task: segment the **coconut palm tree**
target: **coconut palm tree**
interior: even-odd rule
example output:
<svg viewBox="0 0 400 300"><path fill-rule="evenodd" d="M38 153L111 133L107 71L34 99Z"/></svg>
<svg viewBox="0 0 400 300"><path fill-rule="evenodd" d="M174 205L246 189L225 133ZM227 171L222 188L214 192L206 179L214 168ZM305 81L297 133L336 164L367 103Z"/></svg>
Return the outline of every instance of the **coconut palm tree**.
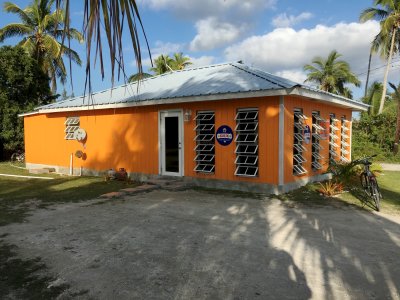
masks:
<svg viewBox="0 0 400 300"><path fill-rule="evenodd" d="M114 83L115 69L118 69L118 76L125 73L123 51L124 47L122 33L123 35L123 28L128 31L135 58L138 73L143 73L142 63L140 35L138 30L142 31L151 61L152 60L147 39L137 5L136 0L85 0L80 2L84 9L83 20L84 35L86 43L86 85L91 93L91 73L93 57L92 59L92 49L95 45L95 60L99 61L101 77L104 78L105 72L103 61L104 55L110 60L110 70L112 84ZM63 39L70 39L69 33L71 29L69 21L70 9L71 0L55 0L57 8L65 7L65 18L68 22L64 23L64 34ZM103 53L103 37L106 39L109 53Z"/></svg>
<svg viewBox="0 0 400 300"><path fill-rule="evenodd" d="M306 82L313 82L318 84L320 89L324 91L349 97L352 97L350 90L344 85L348 84L352 84L356 86L360 86L360 82L354 73L351 72L349 64L345 61L337 59L342 56L335 50L333 50L326 59L321 57L315 57L312 62L312 64L308 64L304 66L304 70L308 72Z"/></svg>
<svg viewBox="0 0 400 300"><path fill-rule="evenodd" d="M400 9L400 0L374 0L374 6L366 9L360 14L360 20L363 22L374 19L380 21L380 26L381 30L372 42L372 48L375 53L379 51L381 56L388 60L384 76L383 85L383 91L380 102L379 113L380 115L382 113L386 96L388 76L389 71L393 54L398 52L399 48Z"/></svg>
<svg viewBox="0 0 400 300"><path fill-rule="evenodd" d="M145 73L137 73L132 75L128 78L128 82L130 83L142 80L143 79L145 79L153 76L153 75L143 72Z"/></svg>
<svg viewBox="0 0 400 300"><path fill-rule="evenodd" d="M22 23L12 23L7 25L0 29L0 41L10 37L23 37L18 44L29 54L38 61L38 64L43 71L48 74L51 80L52 87L52 91L56 92L57 77L63 83L65 83L67 73L63 58L65 56L80 66L81 62L79 55L69 47L61 43L61 39L64 34L62 27L64 23L64 12L60 9L51 10L55 0L35 0L24 9L13 3L9 2L4 2L4 12L11 13L17 15L20 19ZM71 27L67 34L68 38L77 40L82 43L83 39L82 33Z"/></svg>
<svg viewBox="0 0 400 300"><path fill-rule="evenodd" d="M368 114L373 116L378 114L381 96L383 91L383 84L380 82L374 81L369 87L367 91L366 95L363 99L363 102L369 105Z"/></svg>
<svg viewBox="0 0 400 300"><path fill-rule="evenodd" d="M392 95L393 100L397 101L397 120L394 143L394 147L393 150L394 154L397 154L399 150L400 130L400 84L397 86L392 83L389 82L390 87L394 90L394 93Z"/></svg>
<svg viewBox="0 0 400 300"><path fill-rule="evenodd" d="M174 64L174 60L168 55L162 55L164 54L160 55L155 59L153 63L154 67L150 68L151 71L154 72L155 75L160 75L169 72L173 71Z"/></svg>
<svg viewBox="0 0 400 300"><path fill-rule="evenodd" d="M183 53L181 52L178 53L175 53L172 59L173 59L173 63L172 61L173 67L171 67L175 70L182 70L188 66L193 64L190 62L190 58L186 56L183 56Z"/></svg>

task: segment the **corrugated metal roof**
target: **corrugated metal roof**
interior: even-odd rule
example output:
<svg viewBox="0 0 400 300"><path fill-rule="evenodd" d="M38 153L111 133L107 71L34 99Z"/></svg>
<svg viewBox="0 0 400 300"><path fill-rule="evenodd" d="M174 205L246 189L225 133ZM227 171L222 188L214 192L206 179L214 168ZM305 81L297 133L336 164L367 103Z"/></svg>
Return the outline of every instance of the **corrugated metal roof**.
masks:
<svg viewBox="0 0 400 300"><path fill-rule="evenodd" d="M36 111L77 109L86 106L101 108L101 106L105 106L129 103L141 103L147 101L160 101L168 99L180 98L182 103L182 98L188 98L198 96L209 96L216 95L279 90L287 90L296 87L305 88L316 92L330 95L334 98L354 102L346 98L320 91L245 65L238 63L226 63L171 72L161 75L148 78L141 81L138 89L137 82L94 93L89 97L82 96L60 101L36 108Z"/></svg>
<svg viewBox="0 0 400 300"><path fill-rule="evenodd" d="M139 85L139 91L137 88L137 83L128 84L92 94L90 102L96 105L100 105L141 101L160 99L166 99L207 95L256 91L290 88L298 84L291 81L249 67L242 64L234 63L227 63L172 72L142 80ZM88 105L88 97L81 96L53 103L37 108L42 110L51 109L83 106Z"/></svg>

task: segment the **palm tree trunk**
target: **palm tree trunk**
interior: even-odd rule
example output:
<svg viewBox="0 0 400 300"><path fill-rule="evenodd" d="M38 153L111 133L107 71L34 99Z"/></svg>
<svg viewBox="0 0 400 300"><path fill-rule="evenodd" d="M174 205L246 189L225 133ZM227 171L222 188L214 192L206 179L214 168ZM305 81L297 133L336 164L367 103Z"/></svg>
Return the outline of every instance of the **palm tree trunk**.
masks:
<svg viewBox="0 0 400 300"><path fill-rule="evenodd" d="M397 124L396 128L394 144L393 153L396 155L398 153L399 149L400 131L400 99L398 99L397 116Z"/></svg>
<svg viewBox="0 0 400 300"><path fill-rule="evenodd" d="M372 55L372 46L370 49L369 57L368 68L366 81L364 94L364 98L366 98L367 94L369 80L370 74L370 70Z"/></svg>
<svg viewBox="0 0 400 300"><path fill-rule="evenodd" d="M383 86L383 90L380 102L380 106L379 108L378 115L382 113L383 111L386 95L387 88L388 76L389 71L392 57L393 55L395 40L396 32L396 28L393 28L393 32L392 37L390 50L387 63L386 69L384 77Z"/></svg>

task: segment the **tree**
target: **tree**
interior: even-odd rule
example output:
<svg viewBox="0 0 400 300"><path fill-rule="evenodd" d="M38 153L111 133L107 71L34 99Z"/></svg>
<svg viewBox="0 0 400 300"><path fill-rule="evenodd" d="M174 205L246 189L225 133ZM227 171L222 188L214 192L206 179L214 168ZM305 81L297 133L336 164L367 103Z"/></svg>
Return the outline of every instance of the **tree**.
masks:
<svg viewBox="0 0 400 300"><path fill-rule="evenodd" d="M180 53L174 53L174 55L172 59L173 60L172 63L173 67L171 67L175 70L182 70L188 66L193 64L190 62L190 58L186 56L185 58L185 55L184 57L182 52L178 52Z"/></svg>
<svg viewBox="0 0 400 300"><path fill-rule="evenodd" d="M152 75L148 73L137 73L132 75L128 78L128 82L130 83L142 80L142 79L146 79L147 78L152 77Z"/></svg>
<svg viewBox="0 0 400 300"><path fill-rule="evenodd" d="M174 62L172 58L167 55L163 55L163 54L159 56L154 60L154 67L150 68L150 71L154 72L155 75L160 75L165 73L170 72L174 70L172 67L174 66Z"/></svg>
<svg viewBox="0 0 400 300"><path fill-rule="evenodd" d="M115 69L118 68L118 77L120 73L125 74L124 66L123 45L123 28L127 28L130 36L138 73L143 73L142 62L142 55L140 39L138 28L142 31L151 61L152 61L151 55L147 39L137 5L136 0L85 0L81 2L84 8L83 21L84 35L86 42L86 85L91 93L91 76L92 46L96 45L95 60L98 59L102 78L104 78L103 49L103 43L102 39L105 37L108 45L109 51L108 55L111 66L110 70L112 83L114 83ZM70 31L71 30L69 21L70 9L70 0L55 0L57 8L65 7L64 37L68 40L71 38Z"/></svg>
<svg viewBox="0 0 400 300"><path fill-rule="evenodd" d="M382 113L386 96L388 79L388 75L390 68L392 58L394 53L397 53L399 49L399 37L398 33L400 26L400 0L375 0L374 3L375 7L371 7L364 10L360 16L360 20L363 22L374 19L380 21L380 31L373 41L372 44L372 48L374 52L380 52L380 55L385 58L387 62L383 83L383 89L378 114Z"/></svg>
<svg viewBox="0 0 400 300"><path fill-rule="evenodd" d="M39 67L36 60L32 59L21 47L12 47L6 46L0 48L0 153L4 150L11 152L23 148L23 119L18 117L18 114L30 111L37 106L47 104L56 99L52 94L49 87L49 78Z"/></svg>
<svg viewBox="0 0 400 300"><path fill-rule="evenodd" d="M340 95L350 97L352 97L351 92L346 86L346 84L352 84L356 86L360 86L360 82L354 73L351 72L349 64L345 61L337 59L342 56L335 50L333 50L326 59L319 57L315 57L312 62L312 64L308 64L304 66L304 70L308 72L306 82L313 82L318 84L321 90Z"/></svg>
<svg viewBox="0 0 400 300"><path fill-rule="evenodd" d="M367 91L366 95L363 99L363 102L371 106L368 110L368 114L374 116L378 114L380 101L383 90L383 86L381 82L374 81L370 86Z"/></svg>
<svg viewBox="0 0 400 300"><path fill-rule="evenodd" d="M394 90L392 97L397 103L397 118L395 135L394 142L393 152L395 155L397 154L399 150L400 130L400 84L397 86L392 83L389 82L390 87Z"/></svg>
<svg viewBox="0 0 400 300"><path fill-rule="evenodd" d="M169 72L177 70L182 70L186 67L192 64L189 57L185 57L182 52L178 53L174 53L173 58L172 58L168 55L163 54L157 57L154 61L154 67L149 69L151 70L151 71L155 73L155 75L160 75Z"/></svg>
<svg viewBox="0 0 400 300"><path fill-rule="evenodd" d="M69 23L69 20L65 20L64 13L62 9L57 9L51 12L55 0L35 0L29 5L23 9L13 3L9 2L4 2L4 12L15 14L20 18L21 23L12 23L7 25L0 29L0 42L7 38L17 36L22 38L18 45L20 46L28 53L37 60L40 68L50 76L53 93L56 93L57 81L58 77L62 83L65 83L67 74L66 68L63 60L63 56L67 57L78 65L82 65L78 53L66 46L60 40L64 37L63 27L64 23ZM83 38L82 33L71 27L67 33L68 38L77 40L83 43Z"/></svg>

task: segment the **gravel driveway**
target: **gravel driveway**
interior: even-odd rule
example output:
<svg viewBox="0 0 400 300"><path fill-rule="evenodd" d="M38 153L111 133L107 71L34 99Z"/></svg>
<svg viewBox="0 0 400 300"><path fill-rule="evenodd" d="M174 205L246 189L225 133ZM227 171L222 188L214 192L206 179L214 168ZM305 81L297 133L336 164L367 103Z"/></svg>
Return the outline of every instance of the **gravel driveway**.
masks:
<svg viewBox="0 0 400 300"><path fill-rule="evenodd" d="M155 190L122 199L99 202L90 201L74 204L54 206L50 209L38 209L23 223L0 227L0 236L4 242L18 246L18 255L24 259L40 256L55 279L54 285L67 283L70 287L59 298L102 299L357 299L399 299L400 283L400 218L368 213L348 207L334 208L329 206L293 207L277 200L261 199L249 199L233 194L221 194L190 190L178 191Z"/></svg>

